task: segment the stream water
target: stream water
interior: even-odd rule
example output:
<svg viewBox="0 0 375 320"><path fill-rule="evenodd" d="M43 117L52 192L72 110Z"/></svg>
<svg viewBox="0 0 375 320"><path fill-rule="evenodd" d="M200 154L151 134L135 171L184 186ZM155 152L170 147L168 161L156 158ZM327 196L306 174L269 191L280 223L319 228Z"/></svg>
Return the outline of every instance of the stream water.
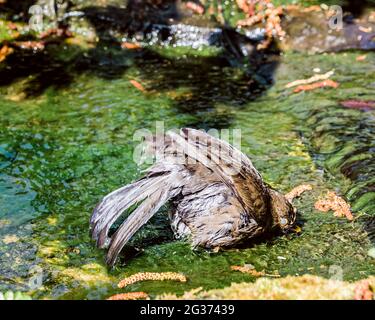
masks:
<svg viewBox="0 0 375 320"><path fill-rule="evenodd" d="M33 298L86 299L101 299L120 292L116 285L124 276L143 271L172 271L185 273L189 282L145 282L132 285L128 290L149 292L152 297L166 292L181 293L193 288L223 288L233 282L254 281L254 277L230 270L231 265L251 264L258 270L265 270L269 273L278 272L281 276L309 274L353 280L375 275L374 260L367 254L371 246L371 229L365 226L375 214L375 163L374 159L375 111L350 110L339 105L340 100L358 98L375 101L375 53L369 52L365 61L356 61L359 52L313 55L288 52L279 57L270 57L254 74L243 68L232 66L218 50L205 50L154 48L135 51L99 44L96 48L82 49L51 44L44 53L10 56L0 70L0 291L19 290L29 293ZM312 184L314 188L296 201L302 233L280 237L250 247L215 253L191 250L188 243L174 240L168 224L166 207L139 232L127 250L127 256L111 271L104 264L105 251L96 249L88 234L88 221L94 206L105 194L140 177L140 169L133 160L135 130L145 128L153 130L157 121L164 121L166 129L187 126L205 129L214 128L242 129L242 149L251 159L267 183L284 192L302 183ZM328 190L333 190L349 199L357 219L353 222L314 210L314 202ZM335 69L334 80L341 84L337 89L324 89L296 94L284 87L287 82L312 76L314 67L324 72ZM136 80L147 89L143 92L133 86L129 80Z"/></svg>

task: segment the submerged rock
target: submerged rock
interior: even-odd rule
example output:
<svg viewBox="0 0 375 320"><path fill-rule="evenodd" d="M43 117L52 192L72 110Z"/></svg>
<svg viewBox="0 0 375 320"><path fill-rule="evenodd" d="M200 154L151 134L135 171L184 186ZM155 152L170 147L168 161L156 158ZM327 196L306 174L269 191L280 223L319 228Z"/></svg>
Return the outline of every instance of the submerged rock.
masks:
<svg viewBox="0 0 375 320"><path fill-rule="evenodd" d="M283 27L286 31L287 35L285 42L279 43L284 50L293 50L303 52L315 53L330 52L334 52L353 49L370 50L375 50L375 43L373 40L375 36L375 23L370 19L371 15L369 12L359 19L350 19L346 17L341 28L333 26L330 22L332 18L323 10L319 10L308 12L302 10L295 9L287 11L283 22Z"/></svg>
<svg viewBox="0 0 375 320"><path fill-rule="evenodd" d="M144 41L150 44L160 44L178 46L190 46L197 49L202 46L222 46L226 40L225 32L230 24L224 25L218 21L211 20L207 15L200 15L192 16L186 13L184 7L177 3L171 3L164 7L152 6L146 1L141 1L138 5L131 2L127 7L106 6L99 6L81 7L82 17L91 22L99 33L106 33L110 38L116 34L131 40ZM370 50L375 50L375 44L373 40L375 36L375 24L370 11L358 19L354 19L350 14L345 13L342 28L332 24L332 13L321 9L308 11L298 7L287 6L282 21L282 28L286 34L285 40L278 43L283 50L290 50L313 53L334 52L353 49ZM247 56L245 42L249 46L255 41L260 42L266 38L266 30L260 23L250 27L232 27L233 31L237 33L233 40ZM75 25L74 18L71 23Z"/></svg>

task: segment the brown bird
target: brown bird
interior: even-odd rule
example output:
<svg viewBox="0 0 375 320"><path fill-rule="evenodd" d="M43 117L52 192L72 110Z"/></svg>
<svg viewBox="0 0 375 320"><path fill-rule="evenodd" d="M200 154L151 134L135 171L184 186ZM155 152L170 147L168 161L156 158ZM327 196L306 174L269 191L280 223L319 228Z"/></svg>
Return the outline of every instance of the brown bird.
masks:
<svg viewBox="0 0 375 320"><path fill-rule="evenodd" d="M255 168L249 158L226 142L194 129L181 129L180 133L168 132L161 139L154 137L151 145L156 155L157 162L147 170L144 177L109 194L95 208L90 223L92 236L100 248L109 247L106 260L109 265L113 265L123 247L140 228L166 203L170 201L172 206L170 213L171 226L177 238L190 238L193 247L201 247L209 249L226 248L245 243L265 234L271 234L277 231L287 231L293 226L296 216L293 206L283 195L264 183L261 176ZM137 207L110 238L108 234L111 227L125 211L137 204Z"/></svg>

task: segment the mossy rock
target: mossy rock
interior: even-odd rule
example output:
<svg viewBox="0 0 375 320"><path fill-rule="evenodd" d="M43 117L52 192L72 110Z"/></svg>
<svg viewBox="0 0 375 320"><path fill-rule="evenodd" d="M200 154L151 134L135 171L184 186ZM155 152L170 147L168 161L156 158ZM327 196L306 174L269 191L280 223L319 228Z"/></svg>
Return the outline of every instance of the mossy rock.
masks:
<svg viewBox="0 0 375 320"><path fill-rule="evenodd" d="M348 282L308 275L298 277L294 276L288 276L284 278L277 279L261 278L254 283L234 283L230 286L226 288L207 291L198 291L199 289L192 290L179 297L172 295L166 295L158 297L160 299L224 299L249 300L293 300L297 299L318 300L346 300L355 299L360 284L365 282L368 283L368 290L373 292L375 287L375 277L371 277L365 280L361 280L356 282Z"/></svg>

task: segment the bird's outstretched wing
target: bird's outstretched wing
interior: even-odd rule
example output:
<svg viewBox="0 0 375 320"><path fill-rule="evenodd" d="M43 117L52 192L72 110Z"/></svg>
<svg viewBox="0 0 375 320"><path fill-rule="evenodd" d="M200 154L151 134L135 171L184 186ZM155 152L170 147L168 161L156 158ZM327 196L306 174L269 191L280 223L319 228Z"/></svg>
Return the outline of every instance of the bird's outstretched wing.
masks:
<svg viewBox="0 0 375 320"><path fill-rule="evenodd" d="M106 260L109 265L114 265L118 255L124 246L137 231L170 199L174 197L180 192L180 188L184 185L183 178L175 167L170 170L165 170L164 165L157 173L151 172L140 180L119 189L106 196L97 206L94 211L90 221L92 239L96 240L98 247L104 247L109 246ZM121 225L111 238L108 237L108 233L111 227L123 213L134 205L139 205Z"/></svg>

